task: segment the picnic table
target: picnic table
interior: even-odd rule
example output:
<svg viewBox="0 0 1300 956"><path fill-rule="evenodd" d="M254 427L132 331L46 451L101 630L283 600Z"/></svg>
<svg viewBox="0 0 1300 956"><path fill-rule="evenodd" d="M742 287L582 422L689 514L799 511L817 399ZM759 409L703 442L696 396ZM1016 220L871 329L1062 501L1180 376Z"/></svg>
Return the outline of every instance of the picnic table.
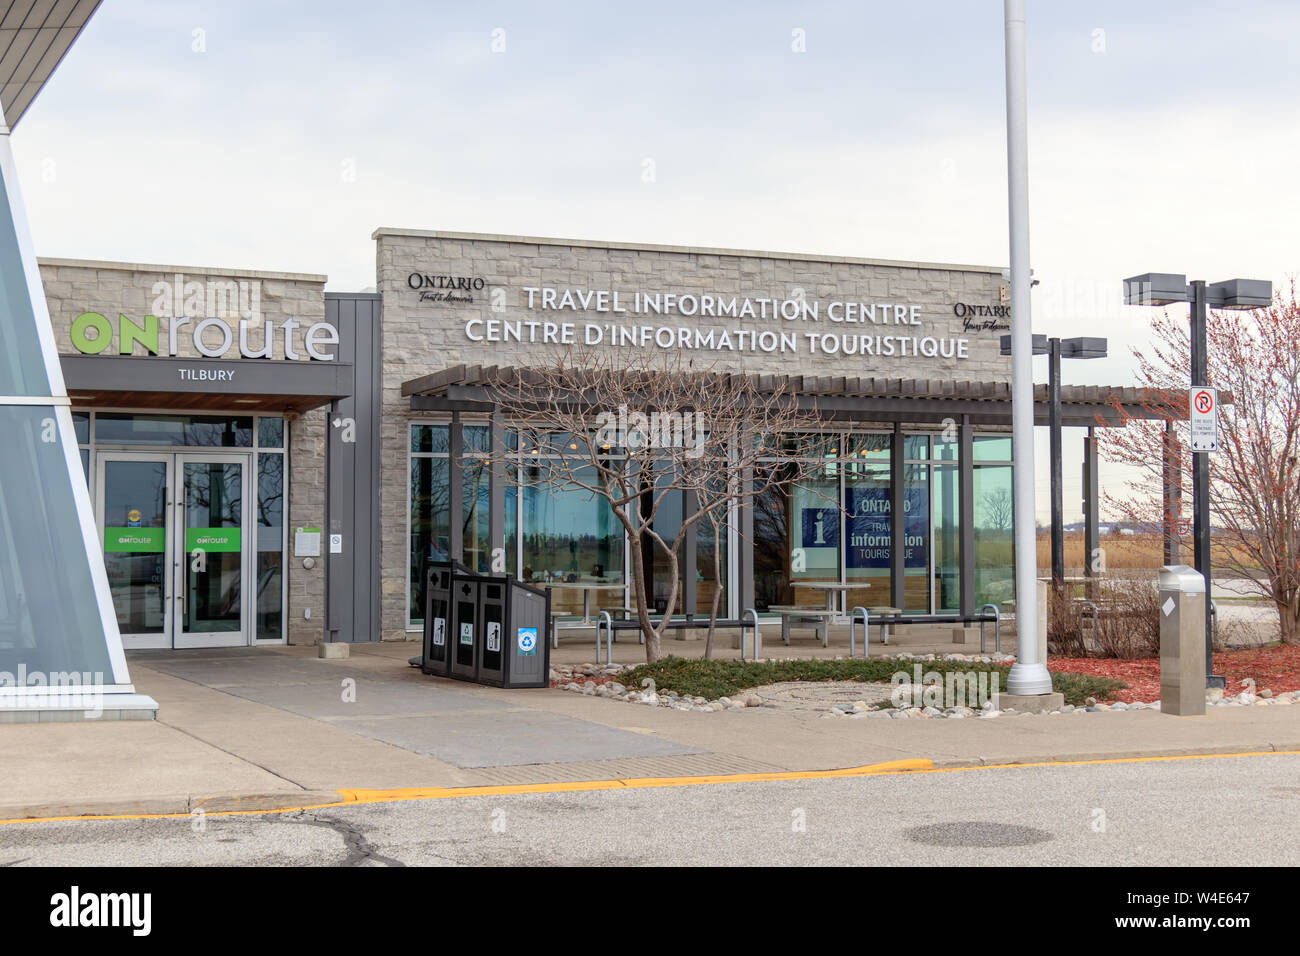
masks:
<svg viewBox="0 0 1300 956"><path fill-rule="evenodd" d="M871 587L865 583L848 583L813 581L791 581L792 588L803 588L826 591L826 610L835 610L838 604L837 595L848 591Z"/></svg>
<svg viewBox="0 0 1300 956"><path fill-rule="evenodd" d="M839 616L839 612L832 607L828 608L809 606L783 605L770 605L767 610L780 616L781 620L781 636L784 644L790 645L790 626L792 621L800 623L814 622L814 629L821 639L823 647L829 647L829 624L832 619Z"/></svg>
<svg viewBox="0 0 1300 956"><path fill-rule="evenodd" d="M581 622L577 622L574 626L582 625L587 627L593 623L590 614L590 600L592 591L610 590L623 591L627 585L620 583L616 584L595 582L556 582L544 586L558 590L562 589L569 590L581 589L583 593L583 616Z"/></svg>

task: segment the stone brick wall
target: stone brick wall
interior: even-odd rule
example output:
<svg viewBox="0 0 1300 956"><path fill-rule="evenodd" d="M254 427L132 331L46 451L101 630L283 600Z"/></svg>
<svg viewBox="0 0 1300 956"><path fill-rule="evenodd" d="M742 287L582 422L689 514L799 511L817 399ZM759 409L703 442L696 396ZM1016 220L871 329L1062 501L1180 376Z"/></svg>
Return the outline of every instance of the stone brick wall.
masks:
<svg viewBox="0 0 1300 956"><path fill-rule="evenodd" d="M584 323L794 332L799 342L795 352L722 351L702 353L743 371L1003 382L1010 377L1009 359L999 355L999 329L966 330L954 309L957 304L996 307L1002 304L1000 268L666 247L637 248L622 244L379 229L377 233L377 289L383 296L384 321L382 475L382 629L384 640L404 637L405 620L407 436L411 412L399 389L404 381L457 364L524 365L545 362L556 347L516 342L474 342L465 335L468 320L532 320L576 323L580 340ZM819 303L818 321L713 317L528 309L526 287L617 291L626 309L634 292L804 300ZM812 354L803 334L899 334L967 339L968 358L887 357ZM830 301L918 306L919 326L832 323L827 311ZM482 290L454 292L473 301L426 301L407 283L410 273L483 279Z"/></svg>
<svg viewBox="0 0 1300 956"><path fill-rule="evenodd" d="M271 321L276 327L270 359L285 360L284 339L277 326L286 319L298 320L304 326L295 333L299 354L306 326L324 319L323 277L267 272L252 272L53 259L40 259L39 264L57 346L60 354L77 354L69 335L74 318L87 311L102 314L113 324L113 337L102 355L119 354L119 314L142 326L146 315L160 315L159 336L165 352L170 317L179 297L180 315L190 317L189 323L176 328L177 357L221 361L205 357L194 347L193 332L198 321L208 317L219 319L231 330L233 346L224 359L239 359L240 304L256 305L262 322ZM249 347L260 350L264 331L254 322L247 332ZM204 341L216 344L219 338L217 330L209 329ZM145 356L149 351L135 342L132 353ZM202 289L202 308L195 295Z"/></svg>
<svg viewBox="0 0 1300 956"><path fill-rule="evenodd" d="M70 330L75 317L89 311L108 317L114 331L103 356L119 355L120 314L143 327L145 315L160 315L160 344L165 352L170 317L175 312L175 291L179 289L181 314L196 316L176 333L177 356L215 362L240 358L238 332L241 307L255 307L261 322L271 321L276 327L271 360L286 359L280 323L291 318L302 324L295 334L299 354L303 352L302 338L308 325L325 320L324 277L272 272L254 272L41 258L39 264L57 347L61 354L78 354L71 341ZM311 411L289 425L289 529L287 632L290 643L315 643L321 638L324 606L323 562L317 560L315 569L307 570L292 555L292 527L324 525L324 444L325 410ZM218 318L232 330L234 348L223 358L205 358L195 349L192 335L196 322L209 317ZM248 334L249 347L260 350L263 330L255 327ZM177 395L177 405L159 411L184 412L183 396ZM214 345L220 337L214 328L206 340ZM136 343L133 353L144 356L148 351ZM312 608L312 619L303 620L304 607ZM202 310L194 295L202 289ZM234 296L227 294L234 282Z"/></svg>

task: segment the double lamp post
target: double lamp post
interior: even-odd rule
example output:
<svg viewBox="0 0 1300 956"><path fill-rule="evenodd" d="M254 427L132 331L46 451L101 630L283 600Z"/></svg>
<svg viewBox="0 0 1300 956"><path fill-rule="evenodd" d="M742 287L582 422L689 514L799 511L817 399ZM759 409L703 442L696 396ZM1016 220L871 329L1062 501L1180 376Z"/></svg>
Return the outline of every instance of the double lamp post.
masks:
<svg viewBox="0 0 1300 956"><path fill-rule="evenodd" d="M1237 279L1214 283L1197 280L1189 282L1183 274L1148 273L1124 280L1125 303L1131 305L1163 306L1179 302L1190 302L1191 318L1191 389L1207 386L1207 346L1206 325L1208 308L1250 310L1269 306L1272 299L1272 286L1270 281ZM1225 678L1212 672L1210 519L1208 451L1193 450L1193 516L1194 566L1203 577L1205 586L1205 651L1207 688L1225 688Z"/></svg>

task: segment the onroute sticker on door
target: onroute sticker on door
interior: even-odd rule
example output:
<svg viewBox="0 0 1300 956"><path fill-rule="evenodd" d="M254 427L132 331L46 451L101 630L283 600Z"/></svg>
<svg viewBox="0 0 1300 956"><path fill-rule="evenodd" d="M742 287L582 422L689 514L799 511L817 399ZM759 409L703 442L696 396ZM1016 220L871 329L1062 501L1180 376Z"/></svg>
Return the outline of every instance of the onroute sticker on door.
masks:
<svg viewBox="0 0 1300 956"><path fill-rule="evenodd" d="M109 527L105 530L105 551L112 553L118 552L133 553L164 553L165 528Z"/></svg>
<svg viewBox="0 0 1300 956"><path fill-rule="evenodd" d="M185 538L185 551L190 552L197 550L209 552L240 552L242 545L240 528L187 528Z"/></svg>

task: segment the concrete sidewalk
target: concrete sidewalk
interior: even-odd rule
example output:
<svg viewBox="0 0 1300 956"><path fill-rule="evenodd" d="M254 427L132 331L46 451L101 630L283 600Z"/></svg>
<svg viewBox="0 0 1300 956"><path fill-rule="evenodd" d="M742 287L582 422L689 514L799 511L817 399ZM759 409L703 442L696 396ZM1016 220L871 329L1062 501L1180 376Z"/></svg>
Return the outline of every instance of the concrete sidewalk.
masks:
<svg viewBox="0 0 1300 956"><path fill-rule="evenodd" d="M1096 713L1082 716L1004 716L991 720L834 720L810 713L757 708L706 714L622 703L549 689L507 691L427 677L405 663L416 644L357 645L348 660L319 660L313 647L249 648L131 655L131 671L137 687L160 702L157 722L16 724L0 727L6 773L0 779L0 819L62 816L270 809L336 802L339 790L485 786L651 777L672 777L837 769L905 759L929 760L939 767L1261 751L1300 751L1300 707L1220 707L1199 718L1178 718L1150 711Z"/></svg>

